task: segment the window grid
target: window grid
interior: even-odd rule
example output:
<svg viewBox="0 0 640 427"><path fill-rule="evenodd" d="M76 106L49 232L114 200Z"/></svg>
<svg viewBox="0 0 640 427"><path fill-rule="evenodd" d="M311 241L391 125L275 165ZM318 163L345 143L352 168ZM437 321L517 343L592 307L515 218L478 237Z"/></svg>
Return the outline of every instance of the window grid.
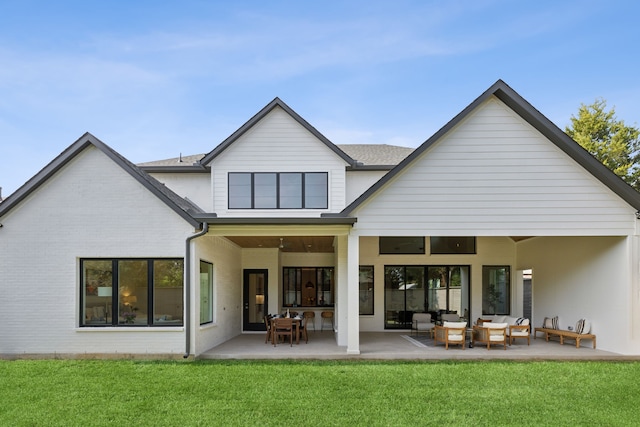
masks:
<svg viewBox="0 0 640 427"><path fill-rule="evenodd" d="M229 172L228 177L228 209L328 209L328 172Z"/></svg>

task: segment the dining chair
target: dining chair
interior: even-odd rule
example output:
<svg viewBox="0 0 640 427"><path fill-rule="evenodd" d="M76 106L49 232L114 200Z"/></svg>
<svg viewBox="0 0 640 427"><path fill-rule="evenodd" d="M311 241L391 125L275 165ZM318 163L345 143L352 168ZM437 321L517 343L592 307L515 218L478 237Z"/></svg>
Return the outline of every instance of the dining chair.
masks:
<svg viewBox="0 0 640 427"><path fill-rule="evenodd" d="M323 330L325 318L326 319L331 321L332 329L333 330L335 329L334 324L334 313L331 311L325 311L321 312L321 333Z"/></svg>
<svg viewBox="0 0 640 427"><path fill-rule="evenodd" d="M264 321L266 329L265 344L271 339L271 321L272 317L269 315L265 315L264 317Z"/></svg>
<svg viewBox="0 0 640 427"><path fill-rule="evenodd" d="M277 318L273 320L272 332L273 338L273 345L275 346L281 336L284 337L288 335L290 340L290 346L292 346L293 338L293 323L291 318Z"/></svg>
<svg viewBox="0 0 640 427"><path fill-rule="evenodd" d="M304 317L300 320L299 329L299 337L304 337L305 341L305 343L308 343L308 330L307 330L309 318L302 316Z"/></svg>
<svg viewBox="0 0 640 427"><path fill-rule="evenodd" d="M315 326L315 312L313 311L304 311L303 314L304 319L305 317L305 321L310 322L313 327L314 332L316 331Z"/></svg>

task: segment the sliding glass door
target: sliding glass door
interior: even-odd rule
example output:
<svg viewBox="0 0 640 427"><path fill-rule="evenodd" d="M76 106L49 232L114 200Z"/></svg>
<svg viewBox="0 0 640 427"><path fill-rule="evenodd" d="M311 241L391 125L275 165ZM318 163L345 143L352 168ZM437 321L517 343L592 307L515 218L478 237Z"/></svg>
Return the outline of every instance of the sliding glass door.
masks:
<svg viewBox="0 0 640 427"><path fill-rule="evenodd" d="M442 313L456 313L461 317L469 318L468 310L470 298L470 281L469 266L385 266L385 329L407 329L411 328L412 315L416 312L430 312L433 319L438 319Z"/></svg>

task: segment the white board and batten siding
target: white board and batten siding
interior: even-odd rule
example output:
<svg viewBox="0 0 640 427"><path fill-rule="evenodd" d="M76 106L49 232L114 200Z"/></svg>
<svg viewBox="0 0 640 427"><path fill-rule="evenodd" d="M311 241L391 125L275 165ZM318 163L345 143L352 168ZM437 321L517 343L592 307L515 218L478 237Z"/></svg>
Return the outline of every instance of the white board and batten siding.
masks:
<svg viewBox="0 0 640 427"><path fill-rule="evenodd" d="M215 158L211 164L214 210L220 217L228 216L239 217L256 217L275 216L280 217L303 216L315 217L325 212L340 212L345 206L345 172L346 162L322 142L280 108L276 107L259 122ZM228 176L229 172L328 172L328 210L294 210L275 209L265 210L228 210Z"/></svg>
<svg viewBox="0 0 640 427"><path fill-rule="evenodd" d="M359 219L355 227L361 235L468 235L485 236L494 235L517 236L556 235L627 235L634 232L635 210L497 98L490 98L428 149L354 212Z"/></svg>

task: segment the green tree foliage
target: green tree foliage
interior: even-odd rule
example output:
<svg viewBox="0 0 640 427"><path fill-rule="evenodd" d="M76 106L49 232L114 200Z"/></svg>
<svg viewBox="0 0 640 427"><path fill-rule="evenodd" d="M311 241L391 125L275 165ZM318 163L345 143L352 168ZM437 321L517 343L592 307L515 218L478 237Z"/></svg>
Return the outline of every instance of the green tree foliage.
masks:
<svg viewBox="0 0 640 427"><path fill-rule="evenodd" d="M614 107L607 111L606 101L600 98L590 105L581 104L577 117L571 116L571 125L566 127L565 132L597 159L637 190L640 190L640 130L635 127L626 126L624 121L616 119Z"/></svg>

